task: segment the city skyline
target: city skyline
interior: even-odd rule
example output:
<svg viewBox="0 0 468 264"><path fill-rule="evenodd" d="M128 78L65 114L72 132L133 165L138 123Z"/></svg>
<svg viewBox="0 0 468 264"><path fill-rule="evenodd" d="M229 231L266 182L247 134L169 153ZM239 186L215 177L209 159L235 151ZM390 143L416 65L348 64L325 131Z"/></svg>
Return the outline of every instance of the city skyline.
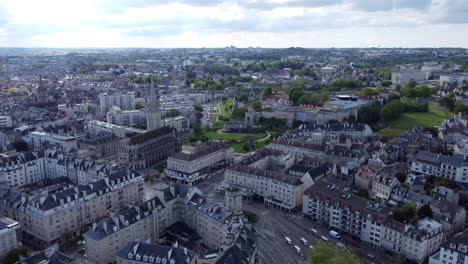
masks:
<svg viewBox="0 0 468 264"><path fill-rule="evenodd" d="M227 46L278 48L293 47L321 48L330 47L342 48L347 47L468 47L468 36L460 33L467 29L468 17L464 15L468 12L468 2L461 0L422 0L412 1L404 0L382 1L353 0L281 1L266 0L258 1L220 1L212 0L190 1L183 0L169 1L135 1L121 0L112 2L104 0L89 0L72 3L54 0L35 2L26 0L12 1L0 0L0 47L55 47L62 48L85 47L109 48L116 47L176 48L223 47Z"/></svg>

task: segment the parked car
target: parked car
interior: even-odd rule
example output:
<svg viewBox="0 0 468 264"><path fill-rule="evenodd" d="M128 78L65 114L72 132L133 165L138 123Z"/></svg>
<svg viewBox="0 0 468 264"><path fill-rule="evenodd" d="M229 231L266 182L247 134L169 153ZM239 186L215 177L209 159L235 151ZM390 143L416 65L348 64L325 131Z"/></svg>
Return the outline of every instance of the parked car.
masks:
<svg viewBox="0 0 468 264"><path fill-rule="evenodd" d="M301 241L305 247L306 246L308 245L308 241L304 238L301 238Z"/></svg>
<svg viewBox="0 0 468 264"><path fill-rule="evenodd" d="M292 243L291 239L289 237L285 237L286 242L291 245Z"/></svg>
<svg viewBox="0 0 468 264"><path fill-rule="evenodd" d="M332 229L329 233L329 235L337 239L340 239L341 237L339 233L333 230Z"/></svg>

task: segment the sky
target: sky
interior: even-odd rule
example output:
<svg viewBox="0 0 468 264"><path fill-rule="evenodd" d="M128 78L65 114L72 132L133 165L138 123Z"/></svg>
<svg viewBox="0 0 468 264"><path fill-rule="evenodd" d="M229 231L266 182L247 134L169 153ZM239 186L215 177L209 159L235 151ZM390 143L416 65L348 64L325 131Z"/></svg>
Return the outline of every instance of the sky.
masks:
<svg viewBox="0 0 468 264"><path fill-rule="evenodd" d="M225 1L209 0L11 0L0 0L0 47L139 47L162 48L197 47L224 47L229 46L278 48L295 47L316 48L339 47L431 47L461 47L468 48L468 0L231 0Z"/></svg>

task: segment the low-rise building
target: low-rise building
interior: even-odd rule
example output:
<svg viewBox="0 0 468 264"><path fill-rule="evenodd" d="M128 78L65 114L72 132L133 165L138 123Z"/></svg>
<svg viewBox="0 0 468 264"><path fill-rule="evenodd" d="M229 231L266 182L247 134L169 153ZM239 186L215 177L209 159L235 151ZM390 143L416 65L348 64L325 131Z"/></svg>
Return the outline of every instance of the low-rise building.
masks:
<svg viewBox="0 0 468 264"><path fill-rule="evenodd" d="M458 154L455 154L451 156L439 154L428 152L419 152L413 160L412 162L411 169L413 172L428 175L433 175L438 177L442 177L450 180L462 183L468 183L468 160L466 156Z"/></svg>
<svg viewBox="0 0 468 264"><path fill-rule="evenodd" d="M167 167L164 174L167 178L191 185L199 182L205 178L207 174L214 170L230 165L233 160L233 151L231 147L222 143L209 141L196 147L192 153L176 153L169 157L167 161Z"/></svg>

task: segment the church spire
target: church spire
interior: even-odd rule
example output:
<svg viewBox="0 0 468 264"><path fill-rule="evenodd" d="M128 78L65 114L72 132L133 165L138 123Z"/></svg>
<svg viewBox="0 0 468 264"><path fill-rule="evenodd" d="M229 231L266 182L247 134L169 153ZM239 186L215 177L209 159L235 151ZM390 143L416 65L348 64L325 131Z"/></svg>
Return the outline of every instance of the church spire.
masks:
<svg viewBox="0 0 468 264"><path fill-rule="evenodd" d="M160 111L159 96L158 92L155 87L153 79L151 79L151 83L150 87L148 104L146 108L147 115L146 120L147 118L147 130L149 131L157 129L161 127L161 120Z"/></svg>

